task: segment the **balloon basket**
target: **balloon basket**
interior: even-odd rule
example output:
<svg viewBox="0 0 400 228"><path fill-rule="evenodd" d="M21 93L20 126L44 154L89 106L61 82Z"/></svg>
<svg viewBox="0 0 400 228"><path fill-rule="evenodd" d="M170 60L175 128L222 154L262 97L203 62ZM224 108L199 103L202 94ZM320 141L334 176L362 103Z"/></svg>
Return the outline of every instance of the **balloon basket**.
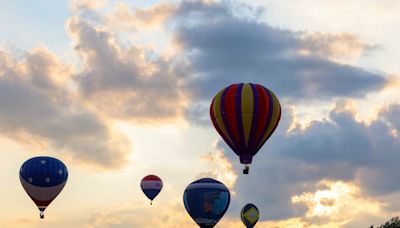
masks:
<svg viewBox="0 0 400 228"><path fill-rule="evenodd" d="M40 212L40 219L44 219L44 213L42 212Z"/></svg>
<svg viewBox="0 0 400 228"><path fill-rule="evenodd" d="M246 165L244 169L243 170L243 174L247 174L245 175L249 174L249 166Z"/></svg>

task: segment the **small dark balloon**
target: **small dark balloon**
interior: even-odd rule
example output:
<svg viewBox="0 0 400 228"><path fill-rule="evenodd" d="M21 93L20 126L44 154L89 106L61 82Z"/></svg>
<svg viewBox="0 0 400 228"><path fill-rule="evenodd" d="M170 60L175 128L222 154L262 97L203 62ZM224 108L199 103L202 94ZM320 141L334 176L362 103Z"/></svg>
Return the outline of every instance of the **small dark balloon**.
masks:
<svg viewBox="0 0 400 228"><path fill-rule="evenodd" d="M257 207L253 204L247 204L242 208L241 213L241 219L244 224L245 224L246 228L251 228L255 226L259 219L259 211Z"/></svg>

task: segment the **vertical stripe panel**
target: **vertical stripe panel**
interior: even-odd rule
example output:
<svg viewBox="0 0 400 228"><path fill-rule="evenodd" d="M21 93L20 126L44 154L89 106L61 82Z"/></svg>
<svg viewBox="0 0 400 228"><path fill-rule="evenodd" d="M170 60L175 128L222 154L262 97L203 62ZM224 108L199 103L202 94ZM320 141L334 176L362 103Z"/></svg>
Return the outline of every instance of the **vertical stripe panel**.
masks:
<svg viewBox="0 0 400 228"><path fill-rule="evenodd" d="M253 119L254 99L252 89L250 85L246 83L243 87L241 95L241 104L242 122L244 134L245 146L247 149L249 146L249 142L250 134L253 124Z"/></svg>
<svg viewBox="0 0 400 228"><path fill-rule="evenodd" d="M214 97L213 103L210 110L212 112L211 115L214 125L219 133L228 145L233 146L233 142L229 136L227 132L226 128L222 119L221 106L221 97L224 92L226 89L222 90Z"/></svg>
<svg viewBox="0 0 400 228"><path fill-rule="evenodd" d="M239 85L235 84L226 89L222 95L221 97L221 101L222 119L227 131L227 133L232 140L232 144L234 145L234 148L231 148L236 152L234 153L239 153L240 143L240 138L238 130L238 128L236 120L236 107L235 109L236 103L235 94L238 87L238 86Z"/></svg>
<svg viewBox="0 0 400 228"><path fill-rule="evenodd" d="M272 91L269 91L269 93L272 99L273 104L271 109L272 115L268 125L268 127L266 130L260 145L258 145L257 149L260 149L268 138L270 137L276 128L278 123L280 119L281 112L281 108L278 100Z"/></svg>
<svg viewBox="0 0 400 228"><path fill-rule="evenodd" d="M252 146L252 153L254 154L264 135L266 128L265 126L268 125L269 121L267 117L270 109L270 100L268 95L264 89L261 86L257 85L257 90L259 94L259 102L257 110L257 115L259 115L259 120L256 126L255 136L254 140L254 144Z"/></svg>
<svg viewBox="0 0 400 228"><path fill-rule="evenodd" d="M252 113L253 113L252 117L252 121L250 133L249 144L248 149L251 154L252 152L255 148L256 135L257 127L259 124L260 117L259 113L259 109L260 105L259 104L260 102L259 93L255 84L250 84L253 96L253 109Z"/></svg>
<svg viewBox="0 0 400 228"><path fill-rule="evenodd" d="M235 93L235 111L237 127L237 131L239 135L239 153L241 154L245 152L246 151L245 138L244 136L242 116L243 115L242 110L242 95L243 83L239 84Z"/></svg>

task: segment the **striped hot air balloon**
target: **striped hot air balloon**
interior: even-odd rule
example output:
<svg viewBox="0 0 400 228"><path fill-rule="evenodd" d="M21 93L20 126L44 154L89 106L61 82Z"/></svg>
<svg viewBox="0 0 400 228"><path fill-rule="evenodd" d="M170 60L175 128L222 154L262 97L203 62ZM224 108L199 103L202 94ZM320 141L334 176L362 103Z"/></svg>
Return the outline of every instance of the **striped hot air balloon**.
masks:
<svg viewBox="0 0 400 228"><path fill-rule="evenodd" d="M68 177L68 172L67 168L64 163L55 158L42 156L32 158L24 162L20 169L20 175L19 175L21 183L24 189L40 210L40 217L44 219L44 212L47 207L57 196L61 192L65 185L67 181Z"/></svg>
<svg viewBox="0 0 400 228"><path fill-rule="evenodd" d="M151 200L151 201L150 205L154 199L159 193L162 189L163 185L162 181L158 176L154 175L148 175L143 178L141 182L141 188L145 195Z"/></svg>
<svg viewBox="0 0 400 228"><path fill-rule="evenodd" d="M254 156L272 134L276 128L279 122L281 114L281 109L279 101L273 92L261 85L249 83L241 83L239 84L233 84L220 91L214 98L210 106L210 115L213 125L224 140L229 146L239 157L241 163L246 165L243 173L247 174L249 169L247 164L251 163Z"/></svg>

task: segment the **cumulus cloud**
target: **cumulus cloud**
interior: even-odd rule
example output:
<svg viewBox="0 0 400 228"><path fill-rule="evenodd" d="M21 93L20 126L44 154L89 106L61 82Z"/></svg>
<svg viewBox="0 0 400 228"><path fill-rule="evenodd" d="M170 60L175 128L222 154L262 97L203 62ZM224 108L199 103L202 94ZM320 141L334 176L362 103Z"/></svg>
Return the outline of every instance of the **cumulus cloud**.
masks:
<svg viewBox="0 0 400 228"><path fill-rule="evenodd" d="M330 180L329 184L322 188L331 190L341 185L334 185L342 182L347 183L343 197L358 197L359 201L354 199L349 201L359 202L358 208L369 206L381 212L387 209L386 213L396 209L389 206L395 201L384 197L390 194L397 194L400 182L397 174L400 170L398 165L400 160L398 136L393 133L393 129L398 130L397 119L400 105L394 104L380 112L379 118L369 123L357 121L355 117L357 110L351 110L341 107L344 102L340 102L330 111L329 118L318 121L313 121L306 127L295 126L290 132L286 131L291 124L293 118L283 116L282 123L274 134L256 156L250 170L250 176L239 175L236 182L235 189L238 200L232 203L232 208L241 208L246 202L255 202L267 220L285 220L289 218L305 218L313 213L317 205L314 201L316 196L321 194L321 181ZM344 218L338 215L337 220L331 220L332 216L306 222L317 224L323 224L334 222L339 225L343 223L360 224L362 216L368 217L367 212L360 209L356 215ZM220 143L229 159L231 159L235 170L242 170L237 158L224 143ZM336 201L328 199L318 204L336 205ZM363 226L368 226L370 221L364 220ZM292 202L307 202L305 205ZM290 113L286 109L284 113ZM294 196L298 196L294 201Z"/></svg>
<svg viewBox="0 0 400 228"><path fill-rule="evenodd" d="M94 113L88 110L75 99L72 80L73 72L72 66L63 62L51 53L44 47L39 47L28 52L23 60L17 60L7 53L0 52L0 103L0 127L2 134L14 139L27 146L28 150L36 153L45 151L62 152L68 152L65 155L77 160L104 167L117 167L125 163L126 156L130 151L130 143L124 136L113 133L110 127Z"/></svg>
<svg viewBox="0 0 400 228"><path fill-rule="evenodd" d="M93 109L106 114L110 117L123 119L148 120L175 118L181 113L185 103L184 89L179 88L179 67L175 68L175 64L172 60L155 55L152 51L144 48L133 46L129 48L124 48L119 45L116 37L109 31L105 28L76 17L71 19L67 22L67 26L69 33L74 40L75 44L75 49L82 61L82 70L77 74L76 78L79 88L79 92L84 99L89 102L86 104Z"/></svg>
<svg viewBox="0 0 400 228"><path fill-rule="evenodd" d="M228 2L216 3L206 3L198 1L181 4L176 17L183 22L177 21L175 36L176 43L178 43L191 64L193 71L188 80L188 84L197 100L209 100L219 90L232 83L243 82L253 82L263 84L277 93L279 97L286 97L294 99L306 99L329 100L333 97L364 97L368 92L381 89L386 82L386 78L382 75L353 66L337 63L324 56L341 55L345 52L361 53L367 47L350 35L311 35L304 32L286 30L274 27L259 19L260 9L253 9L247 6L247 16L238 16L236 5ZM309 53L307 55L301 54L305 52Z"/></svg>
<svg viewBox="0 0 400 228"><path fill-rule="evenodd" d="M73 0L71 1L70 2L70 8L74 11L76 11L84 9L89 9L93 10L98 9L106 5L108 1L104 0Z"/></svg>
<svg viewBox="0 0 400 228"><path fill-rule="evenodd" d="M198 179L206 177L213 178L220 181L226 185L229 189L233 189L236 182L237 176L236 172L233 169L233 167L229 159L225 155L223 151L219 148L217 143L213 143L213 151L206 154L201 157L202 160L210 165L212 165L212 169L201 173L197 177ZM233 193L235 192L230 192Z"/></svg>
<svg viewBox="0 0 400 228"><path fill-rule="evenodd" d="M88 222L88 227L94 228L113 227L161 227L169 228L190 227L194 226L196 224L191 219L189 215L187 214L183 205L178 199L173 199L168 203L161 206L157 205L150 206L141 202L129 202L121 204L117 204L106 209L99 213L92 214ZM157 214L153 212L157 210Z"/></svg>
<svg viewBox="0 0 400 228"><path fill-rule="evenodd" d="M351 62L358 59L361 56L377 48L377 46L371 45L364 43L355 35L350 34L346 33L338 34L324 34L316 32L311 34L307 33L304 34L302 40L305 42L301 45L305 48L299 49L298 53L302 55L316 55L322 58L328 57L328 58L345 63Z"/></svg>
<svg viewBox="0 0 400 228"><path fill-rule="evenodd" d="M110 27L128 31L141 32L146 29L156 27L161 25L174 13L175 9L174 5L163 3L156 4L150 7L145 9L139 8L132 8L129 4L123 3L116 3L114 6L114 11L111 13L105 16L105 23Z"/></svg>
<svg viewBox="0 0 400 228"><path fill-rule="evenodd" d="M380 213L384 205L380 202L376 200L362 196L359 187L350 182L348 183L340 181L333 182L326 180L322 180L319 184L322 188L314 192L306 192L299 195L292 196L291 200L294 203L302 203L306 205L308 209L306 215L307 218L311 219L321 217L327 217L329 220L343 223L343 225L354 219L357 215L365 213L376 214Z"/></svg>

